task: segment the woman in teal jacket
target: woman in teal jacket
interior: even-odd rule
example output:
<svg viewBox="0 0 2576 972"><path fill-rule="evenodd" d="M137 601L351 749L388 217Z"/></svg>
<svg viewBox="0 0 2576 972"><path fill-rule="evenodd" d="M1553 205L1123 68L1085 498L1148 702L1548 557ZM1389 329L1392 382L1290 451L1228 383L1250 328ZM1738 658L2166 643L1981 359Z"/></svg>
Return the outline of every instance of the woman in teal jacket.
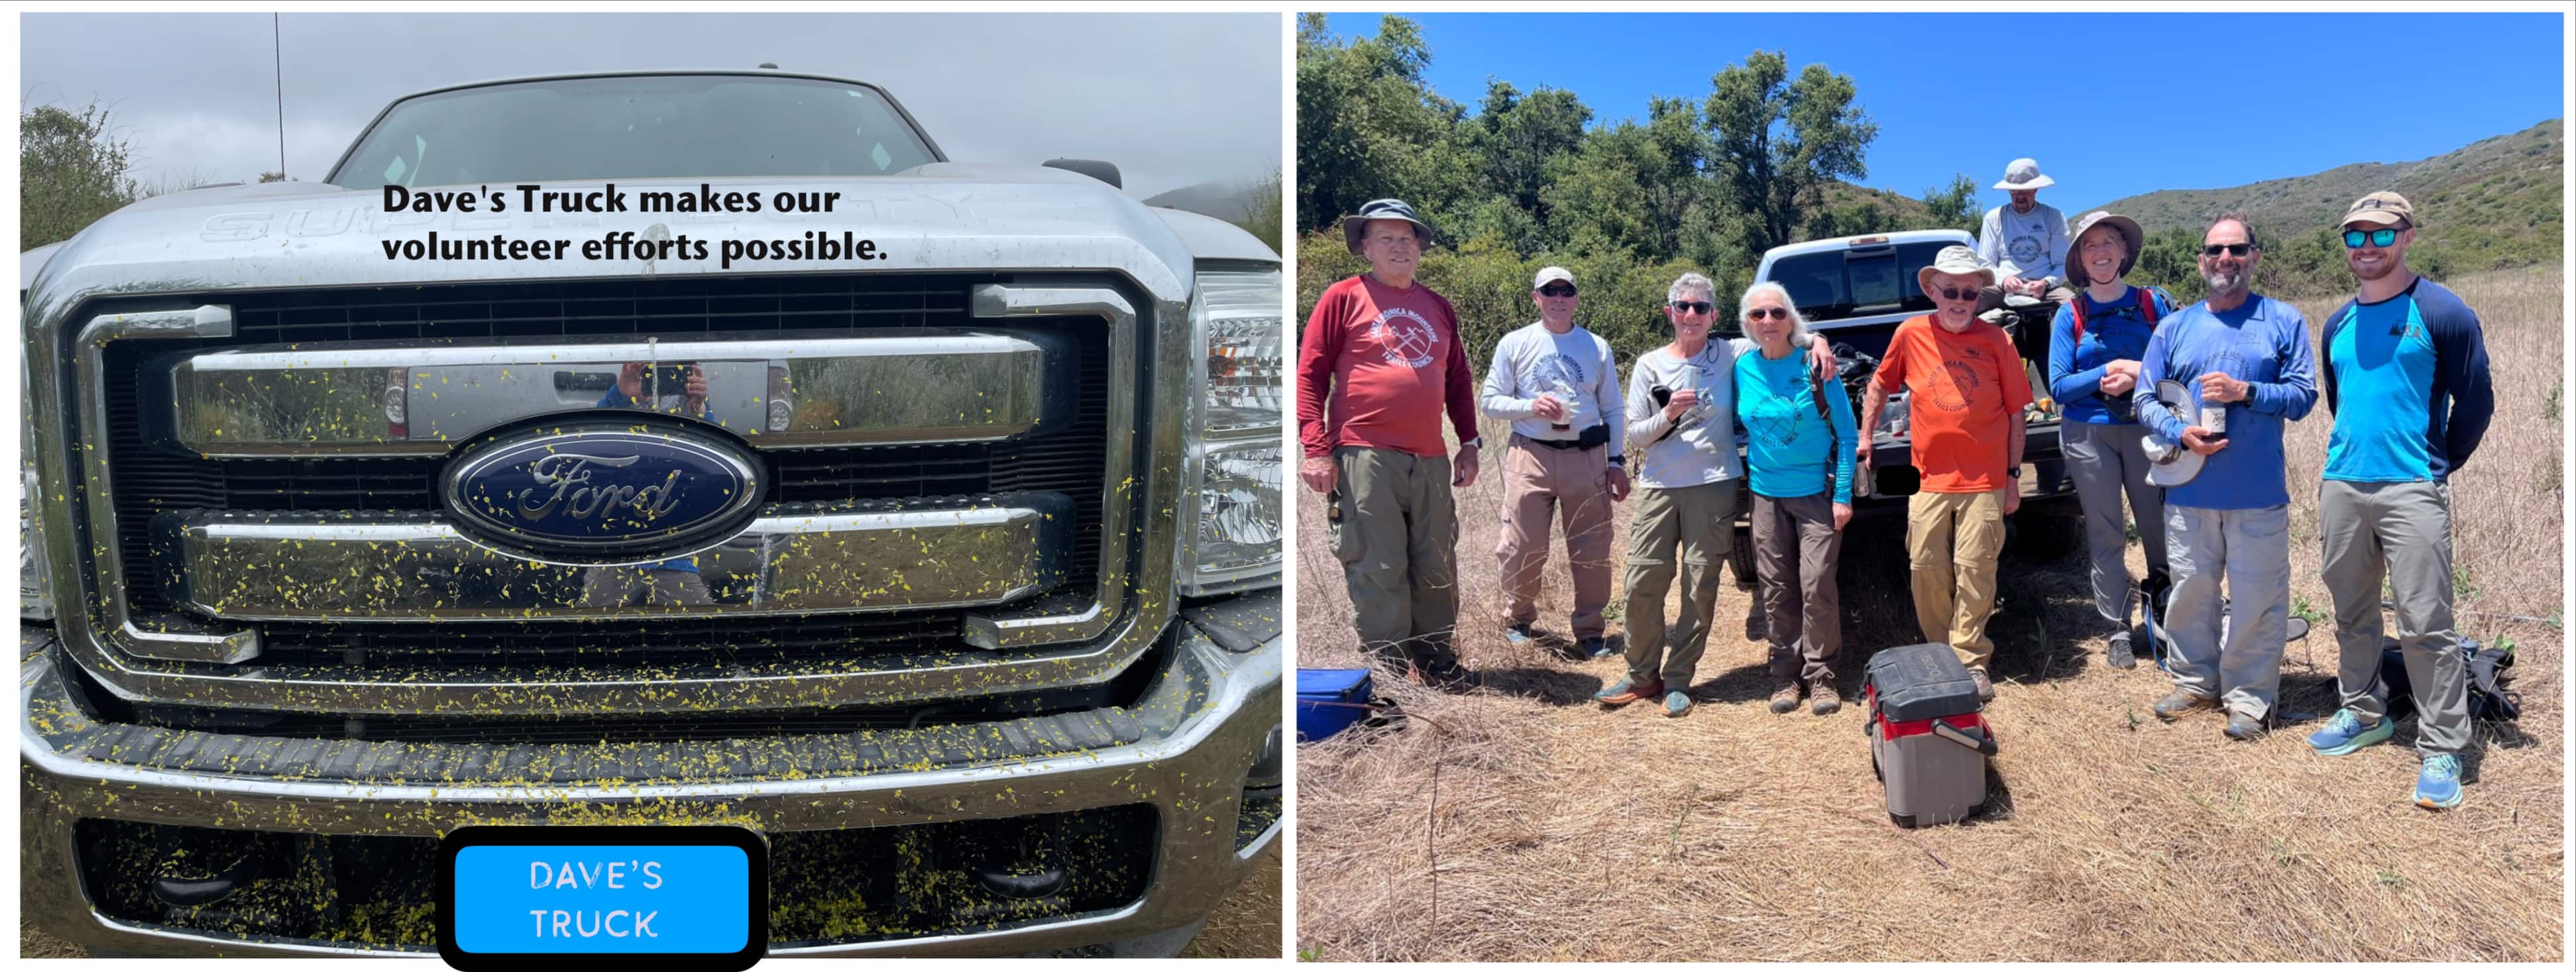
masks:
<svg viewBox="0 0 2576 972"><path fill-rule="evenodd" d="M1833 666L1841 645L1838 590L1834 581L1842 530L1850 519L1856 433L1849 395L1838 381L1817 375L1801 352L1809 343L1809 333L1785 289L1767 281L1747 289L1739 305L1745 332L1755 340L1759 352L1738 355L1734 368L1735 414L1745 430L1747 479L1752 493L1752 537L1762 605L1772 639L1771 672L1779 683L1769 705L1778 714L1796 708L1803 686L1815 715L1827 715L1840 707Z"/></svg>

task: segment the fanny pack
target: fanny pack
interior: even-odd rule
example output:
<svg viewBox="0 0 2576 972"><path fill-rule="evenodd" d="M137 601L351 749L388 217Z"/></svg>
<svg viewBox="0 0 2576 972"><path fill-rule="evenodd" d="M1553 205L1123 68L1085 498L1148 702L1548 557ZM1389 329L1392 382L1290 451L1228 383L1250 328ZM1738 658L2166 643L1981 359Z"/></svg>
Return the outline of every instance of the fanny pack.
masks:
<svg viewBox="0 0 2576 972"><path fill-rule="evenodd" d="M1524 435L1522 439L1533 444L1553 449L1562 450L1588 449L1605 446L1609 443L1609 431L1606 424L1597 424L1581 430L1576 440L1541 439Z"/></svg>

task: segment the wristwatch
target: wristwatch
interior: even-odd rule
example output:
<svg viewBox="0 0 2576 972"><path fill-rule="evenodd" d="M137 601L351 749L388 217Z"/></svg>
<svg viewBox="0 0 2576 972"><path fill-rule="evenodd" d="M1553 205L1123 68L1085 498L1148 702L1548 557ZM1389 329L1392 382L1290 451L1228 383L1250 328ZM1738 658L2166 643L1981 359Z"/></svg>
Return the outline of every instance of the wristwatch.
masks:
<svg viewBox="0 0 2576 972"><path fill-rule="evenodd" d="M2012 465L2007 468L2006 473L2008 478L2017 479L2021 476L2022 467L2018 465Z"/></svg>

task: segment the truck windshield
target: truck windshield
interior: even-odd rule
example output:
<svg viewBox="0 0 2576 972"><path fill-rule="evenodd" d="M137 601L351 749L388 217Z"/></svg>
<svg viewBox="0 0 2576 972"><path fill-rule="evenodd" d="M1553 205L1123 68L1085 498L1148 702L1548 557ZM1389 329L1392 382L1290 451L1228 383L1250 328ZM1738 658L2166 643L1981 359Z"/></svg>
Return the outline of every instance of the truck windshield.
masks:
<svg viewBox="0 0 2576 972"><path fill-rule="evenodd" d="M872 176L894 173L936 160L930 148L880 90L846 83L789 77L694 75L562 79L466 88L398 101L364 136L329 182L349 188L660 178Z"/></svg>
<svg viewBox="0 0 2576 972"><path fill-rule="evenodd" d="M1768 278L1783 285L1804 317L1819 323L1866 314L1926 313L1935 307L1914 283L1918 269L1930 265L1940 249L1956 244L1949 240L1929 240L1909 243L1868 245L1781 258L1772 264Z"/></svg>

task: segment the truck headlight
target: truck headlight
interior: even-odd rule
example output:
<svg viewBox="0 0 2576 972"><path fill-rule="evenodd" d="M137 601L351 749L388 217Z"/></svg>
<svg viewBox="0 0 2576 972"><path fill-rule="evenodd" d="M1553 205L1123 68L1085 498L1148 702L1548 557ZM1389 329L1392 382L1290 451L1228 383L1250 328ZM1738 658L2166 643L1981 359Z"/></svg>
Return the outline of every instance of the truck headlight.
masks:
<svg viewBox="0 0 2576 972"><path fill-rule="evenodd" d="M22 619L50 620L53 616L47 554L44 548L41 506L42 492L34 461L36 443L34 421L28 372L22 356L22 464L20 576Z"/></svg>
<svg viewBox="0 0 2576 972"><path fill-rule="evenodd" d="M1197 523L1185 541L1176 584L1183 595L1202 595L1277 584L1282 567L1284 457L1280 442L1285 371L1282 277L1276 266L1199 270L1193 316L1200 397L1195 403L1189 445L1189 469Z"/></svg>

